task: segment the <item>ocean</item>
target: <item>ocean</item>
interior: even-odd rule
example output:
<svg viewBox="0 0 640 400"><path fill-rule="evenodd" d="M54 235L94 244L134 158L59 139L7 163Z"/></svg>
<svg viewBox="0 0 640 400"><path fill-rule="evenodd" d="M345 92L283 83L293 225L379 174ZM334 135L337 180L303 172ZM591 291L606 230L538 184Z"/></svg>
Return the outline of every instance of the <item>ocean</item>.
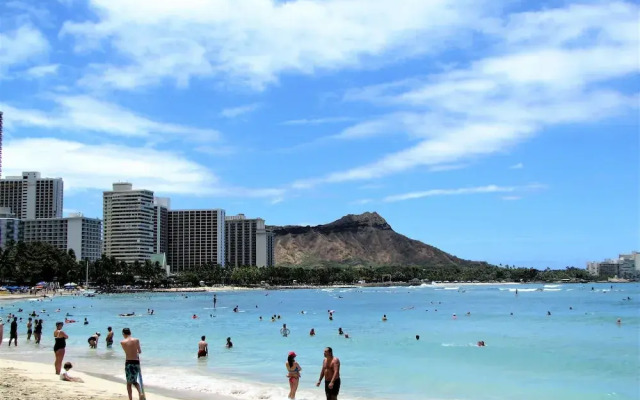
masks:
<svg viewBox="0 0 640 400"><path fill-rule="evenodd" d="M53 363L53 323L70 313L77 322L63 326L69 337L65 361L73 361L75 370L106 375L123 380L123 353L118 344L123 327L129 327L142 344L142 369L145 385L181 391L185 398L204 398L212 393L240 399L285 399L288 393L285 365L288 351L295 351L303 369L297 399L324 400L323 387L315 388L321 368L324 348L330 345L341 362L341 399L480 399L636 400L640 398L640 285L636 283L606 284L450 285L446 287L434 285L411 287L306 289L296 290L244 290L217 292L217 309L213 309L213 292L101 295L93 297L60 296L48 301L0 302L2 317L22 307L19 348L7 348L8 326L0 353L8 358ZM26 342L26 315L34 310L45 320L41 346ZM197 344L203 334L207 337L210 354L207 360L196 358ZM114 327L116 343L111 350L105 348L106 326ZM97 330L102 334L97 349L88 349L87 338ZM288 338L279 334L284 322L290 330ZM226 337L232 338L234 348L225 349ZM134 312L135 316L122 318L118 314ZM340 327L350 338L337 334ZM271 315L282 316L271 323ZM317 335L308 335L312 327Z"/></svg>

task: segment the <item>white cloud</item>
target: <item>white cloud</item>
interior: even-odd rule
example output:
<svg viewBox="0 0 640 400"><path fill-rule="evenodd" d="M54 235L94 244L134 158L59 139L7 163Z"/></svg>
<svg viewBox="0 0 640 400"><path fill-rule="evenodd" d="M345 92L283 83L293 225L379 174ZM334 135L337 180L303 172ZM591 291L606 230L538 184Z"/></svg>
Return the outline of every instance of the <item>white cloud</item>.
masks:
<svg viewBox="0 0 640 400"><path fill-rule="evenodd" d="M506 201L514 201L519 200L523 197L519 196L503 196L502 199Z"/></svg>
<svg viewBox="0 0 640 400"><path fill-rule="evenodd" d="M148 0L89 0L89 6L96 16L84 22L66 21L60 34L74 36L77 51L89 51L106 47L112 48L126 61L122 64L97 65L84 82L102 84L121 89L128 89L160 83L167 80L183 87L193 78L224 76L260 89L277 81L280 73L311 74L318 70L368 67L372 62L381 63L390 62L444 48L453 41L460 40L460 34L486 25L485 16L488 12L485 2L476 0L405 0L400 7L395 0L362 0L340 1L312 0L283 2L272 0L186 0L179 2Z"/></svg>
<svg viewBox="0 0 640 400"><path fill-rule="evenodd" d="M50 138L27 138L5 142L3 166L6 175L20 175L21 171L30 170L41 171L44 176L63 177L66 190L74 191L90 189L107 190L111 188L113 182L122 181L132 182L134 186L170 194L189 194L205 196L250 197L281 197L284 193L282 189L262 188L247 188L227 186L220 182L219 178L205 167L174 153L147 148L105 144L91 145L76 142Z"/></svg>
<svg viewBox="0 0 640 400"><path fill-rule="evenodd" d="M297 119L285 121L281 124L286 125L315 125L337 123L344 122L353 121L353 118L347 117L324 117L326 118L306 119Z"/></svg>
<svg viewBox="0 0 640 400"><path fill-rule="evenodd" d="M29 68L26 72L27 75L34 78L41 78L48 75L56 75L59 68L59 64L49 64L47 65L42 65Z"/></svg>
<svg viewBox="0 0 640 400"><path fill-rule="evenodd" d="M637 56L640 43L637 31L638 6L627 3L614 3L587 5L567 10L549 10L512 16L506 27L493 33L498 41L505 37L505 54L490 56L473 62L467 67L449 70L443 73L372 86L347 92L344 101L367 101L406 109L362 122L344 130L338 137L352 139L361 139L376 135L402 133L420 141L411 147L389 154L371 163L320 177L294 182L294 187L309 187L320 184L379 178L421 166L437 168L443 165L461 164L471 159L505 151L552 125L592 122L637 108L637 96L607 85L609 80L631 76L640 70ZM533 34L540 26L543 20L544 30L553 34Z"/></svg>
<svg viewBox="0 0 640 400"><path fill-rule="evenodd" d="M511 169L520 169L524 168L524 167L523 163L519 163L512 165L508 168Z"/></svg>
<svg viewBox="0 0 640 400"><path fill-rule="evenodd" d="M5 121L8 127L14 126L32 126L45 128L99 132L114 136L145 138L156 141L162 138L169 139L185 138L194 141L209 141L219 139L220 133L214 130L194 128L151 120L112 103L105 102L88 96L80 95L76 96L53 96L52 100L59 106L51 111L47 112L31 109L20 109L7 104L0 103L0 108L5 111Z"/></svg>
<svg viewBox="0 0 640 400"><path fill-rule="evenodd" d="M356 205L363 205L368 204L373 202L373 199L365 198L367 199L361 199L353 201L349 204Z"/></svg>
<svg viewBox="0 0 640 400"><path fill-rule="evenodd" d="M414 192L397 195L387 196L382 200L386 202L394 202L429 197L442 196L478 194L497 193L509 193L518 191L537 190L544 188L544 185L536 184L530 184L532 185L520 186L506 186L490 185L477 187L473 187L449 189L433 189L425 191ZM511 201L517 196L508 196Z"/></svg>
<svg viewBox="0 0 640 400"><path fill-rule="evenodd" d="M260 107L260 104L256 103L246 105L224 109L220 112L220 116L227 118L235 118L242 115L252 112L256 110Z"/></svg>
<svg viewBox="0 0 640 400"><path fill-rule="evenodd" d="M443 164L441 165L436 165L429 167L429 171L432 172L441 172L446 171L457 170L465 168L469 165L465 164Z"/></svg>
<svg viewBox="0 0 640 400"><path fill-rule="evenodd" d="M0 79L4 76L9 69L23 64L39 58L47 54L49 50L49 43L40 31L28 25L23 25L12 31L4 32L0 32Z"/></svg>

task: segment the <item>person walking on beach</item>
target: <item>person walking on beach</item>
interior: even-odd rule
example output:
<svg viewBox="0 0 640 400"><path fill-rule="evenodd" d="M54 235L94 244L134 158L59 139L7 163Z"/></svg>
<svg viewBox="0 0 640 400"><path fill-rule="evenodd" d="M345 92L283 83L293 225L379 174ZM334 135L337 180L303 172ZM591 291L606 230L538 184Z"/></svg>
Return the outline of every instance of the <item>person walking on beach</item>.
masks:
<svg viewBox="0 0 640 400"><path fill-rule="evenodd" d="M60 375L62 367L62 362L64 358L66 345L66 339L68 339L68 335L62 330L64 323L62 322L56 322L56 329L53 334L55 342L53 350L55 355L55 361L54 363L56 375Z"/></svg>
<svg viewBox="0 0 640 400"><path fill-rule="evenodd" d="M2 344L4 332L4 322L1 316L0 319L0 347Z"/></svg>
<svg viewBox="0 0 640 400"><path fill-rule="evenodd" d="M340 375L340 360L336 357L333 356L333 352L331 347L326 347L324 350L324 357L325 357L318 382L317 381L316 386L320 386L323 378L325 379L325 392L327 400L337 400L341 384Z"/></svg>
<svg viewBox="0 0 640 400"><path fill-rule="evenodd" d="M137 389L140 400L145 398L141 391L138 379L140 372L140 366L139 355L141 352L141 348L139 340L131 336L131 332L129 328L124 328L122 331L124 338L121 342L121 345L125 353L125 373L127 385L128 399L132 400L132 385Z"/></svg>
<svg viewBox="0 0 640 400"><path fill-rule="evenodd" d="M199 358L208 356L208 345L206 341L205 342L206 336L202 335L204 336L201 336L201 340L198 344L198 350L197 357Z"/></svg>
<svg viewBox="0 0 640 400"><path fill-rule="evenodd" d="M295 395L298 388L299 382L300 376L301 378L300 371L302 370L299 364L295 361L296 353L292 351L288 353L288 357L287 361L285 365L287 370L287 377L289 381L290 387L290 392L288 396L289 399L295 399Z"/></svg>
<svg viewBox="0 0 640 400"><path fill-rule="evenodd" d="M17 321L17 317L14 317L13 321L11 322L10 329L10 338L8 346L10 347L11 346L11 342L14 341L15 346L17 346L17 339L18 335L17 331L18 325Z"/></svg>
<svg viewBox="0 0 640 400"><path fill-rule="evenodd" d="M110 325L107 329L108 332L105 341L106 339L106 347L108 348L112 348L113 343L113 339L114 333L111 326Z"/></svg>

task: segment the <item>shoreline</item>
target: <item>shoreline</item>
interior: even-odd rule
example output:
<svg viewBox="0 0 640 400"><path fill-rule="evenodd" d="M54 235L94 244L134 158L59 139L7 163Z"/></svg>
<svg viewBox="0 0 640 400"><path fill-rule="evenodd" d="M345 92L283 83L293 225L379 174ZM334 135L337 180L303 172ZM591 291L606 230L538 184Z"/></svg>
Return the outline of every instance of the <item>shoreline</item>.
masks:
<svg viewBox="0 0 640 400"><path fill-rule="evenodd" d="M633 283L633 281L625 280L617 280L615 281L571 282L552 281L548 282L543 281L537 282L437 282L416 284L407 282L395 282L354 284L320 285L289 285L267 286L235 286L231 285L217 286L193 287L171 288L137 289L124 289L120 291L108 292L102 292L98 294L120 294L143 293L188 293L244 291L261 290L283 290L361 288L384 287L426 287L445 287L468 286L490 286L523 285L576 284L610 284ZM56 292L53 296L49 294L45 296L41 294L30 294L26 293L10 294L0 294L0 301L34 299L50 299L57 296L80 296L87 292L83 290L73 291L74 292L64 291Z"/></svg>
<svg viewBox="0 0 640 400"><path fill-rule="evenodd" d="M1 354L2 365L0 369L0 385L3 389L0 393L0 400L11 400L21 398L26 398L36 400L45 400L57 398L63 398L69 400L114 400L127 399L126 383L122 382L116 386L113 381L81 371L76 371L75 365L71 372L72 376L82 378L84 383L61 381L58 375L52 373L52 366L48 364L15 360ZM145 387L145 392L152 395L153 400L185 400L192 396L177 397L169 395L164 391ZM226 400L216 396L214 400ZM134 389L134 398L138 397Z"/></svg>
<svg viewBox="0 0 640 400"><path fill-rule="evenodd" d="M52 363L26 361L8 357L8 354L0 354L0 385L3 389L0 393L0 400L13 400L19 398L24 398L24 393L29 393L28 399L41 400L57 398L63 398L69 400L127 400L127 391L123 373L122 380L105 373L98 373L81 370L82 361L74 362L74 366L70 371L72 376L82 378L83 383L61 381L58 375L52 373ZM145 384L144 388L146 397L156 400L234 400L233 398L217 394L175 390L152 386ZM137 395L134 387L133 392L133 398L137 400ZM48 393L54 393L57 395L49 397Z"/></svg>

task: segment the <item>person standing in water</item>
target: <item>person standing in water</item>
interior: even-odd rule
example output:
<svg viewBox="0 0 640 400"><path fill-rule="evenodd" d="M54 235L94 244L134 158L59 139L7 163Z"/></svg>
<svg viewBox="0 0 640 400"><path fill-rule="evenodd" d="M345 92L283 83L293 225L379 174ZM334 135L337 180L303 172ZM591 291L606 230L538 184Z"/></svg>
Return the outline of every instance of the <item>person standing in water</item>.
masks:
<svg viewBox="0 0 640 400"><path fill-rule="evenodd" d="M295 361L296 353L292 351L288 353L288 358L285 366L287 370L287 377L289 381L290 388L290 392L287 399L295 399L295 395L298 388L299 382L300 376L301 378L300 371L302 370L299 364Z"/></svg>
<svg viewBox="0 0 640 400"><path fill-rule="evenodd" d="M43 320L41 319L36 319L35 322L34 334L35 344L39 344L41 340L43 324Z"/></svg>
<svg viewBox="0 0 640 400"><path fill-rule="evenodd" d="M213 299L214 310L216 308L217 300L217 296L218 295L214 294Z"/></svg>
<svg viewBox="0 0 640 400"><path fill-rule="evenodd" d="M325 392L327 400L337 400L341 384L340 375L340 360L336 357L333 356L333 352L331 347L326 347L324 350L324 357L325 357L318 382L317 381L316 386L320 386L323 378L325 379Z"/></svg>
<svg viewBox="0 0 640 400"><path fill-rule="evenodd" d="M106 339L106 347L108 348L112 348L113 343L113 339L114 333L111 326L110 325L107 329L108 332L105 341Z"/></svg>
<svg viewBox="0 0 640 400"><path fill-rule="evenodd" d="M30 341L33 333L33 325L32 318L30 317L28 318L27 327L27 340Z"/></svg>
<svg viewBox="0 0 640 400"><path fill-rule="evenodd" d="M141 352L141 348L139 340L131 336L131 332L129 328L124 328L122 331L124 338L121 342L121 345L125 353L125 373L127 385L128 399L132 400L132 385L137 389L140 400L144 400L145 396L141 392L140 384L137 382L140 374L140 366L139 355Z"/></svg>
<svg viewBox="0 0 640 400"><path fill-rule="evenodd" d="M206 341L205 342L206 337L203 335L202 337L201 335L201 340L198 344L198 350L197 357L199 358L208 356L208 345Z"/></svg>
<svg viewBox="0 0 640 400"><path fill-rule="evenodd" d="M14 317L12 323L11 321L10 330L10 338L8 346L10 347L11 346L11 342L14 341L15 346L17 346L17 341L18 335L17 331L18 327L17 321L17 317Z"/></svg>
<svg viewBox="0 0 640 400"><path fill-rule="evenodd" d="M68 335L62 330L64 323L62 322L56 322L56 328L53 334L55 342L53 350L54 350L55 358L54 364L56 373L56 375L60 375L62 367L62 362L64 358L66 345L66 339L68 339Z"/></svg>

